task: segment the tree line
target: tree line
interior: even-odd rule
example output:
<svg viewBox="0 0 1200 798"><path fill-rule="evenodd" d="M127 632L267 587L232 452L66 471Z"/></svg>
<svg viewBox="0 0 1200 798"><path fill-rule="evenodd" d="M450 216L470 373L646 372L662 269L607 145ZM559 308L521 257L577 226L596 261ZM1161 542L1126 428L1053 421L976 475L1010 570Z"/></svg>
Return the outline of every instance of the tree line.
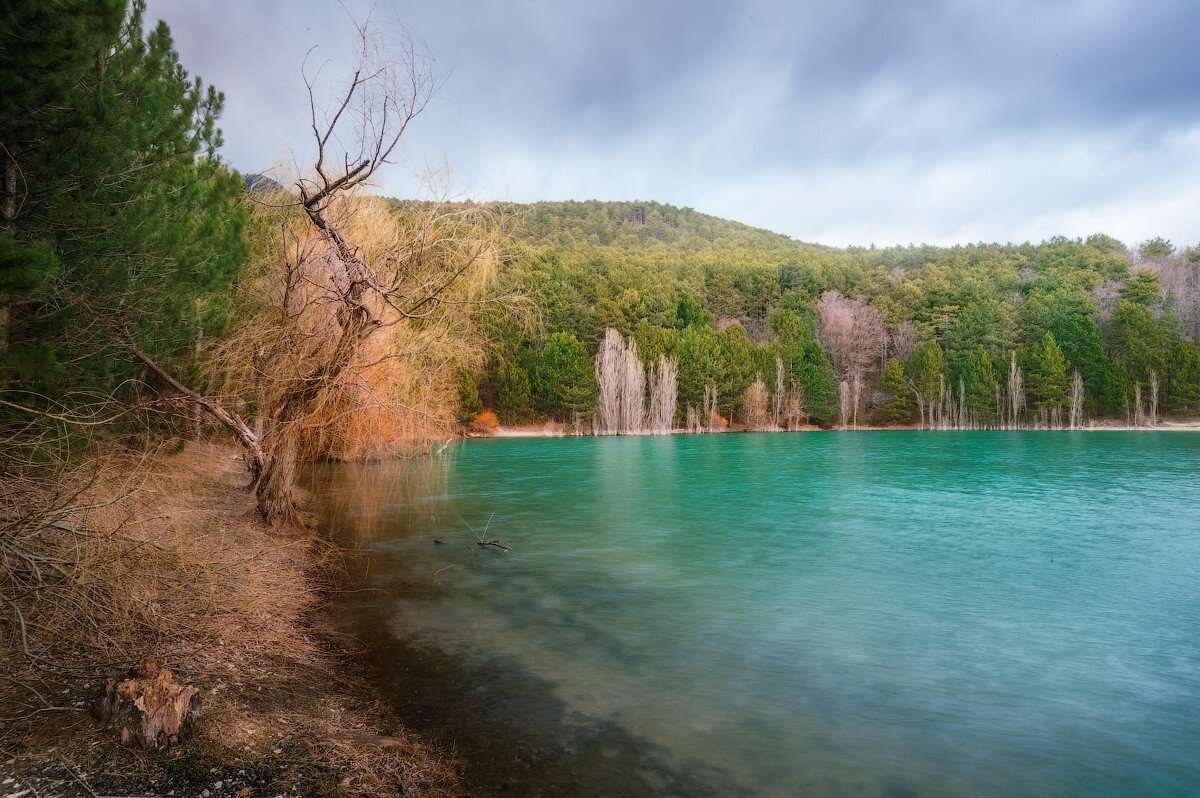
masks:
<svg viewBox="0 0 1200 798"><path fill-rule="evenodd" d="M716 395L716 412L726 421L756 417L762 392L768 406L801 404L803 418L815 425L898 424L952 427L1057 426L1107 417L1149 424L1161 417L1196 415L1200 399L1200 249L1179 250L1161 238L1131 248L1105 235L1022 244L835 249L809 245L684 209L650 203L539 203L518 209L520 247L505 277L505 289L531 297L542 323L534 330L494 318L488 366L461 377L466 414L487 404L508 424L548 417L568 422L593 412L597 402L593 358L608 328L633 340L646 363L667 355L678 364L677 427L686 425L686 408L704 406L706 389Z"/></svg>

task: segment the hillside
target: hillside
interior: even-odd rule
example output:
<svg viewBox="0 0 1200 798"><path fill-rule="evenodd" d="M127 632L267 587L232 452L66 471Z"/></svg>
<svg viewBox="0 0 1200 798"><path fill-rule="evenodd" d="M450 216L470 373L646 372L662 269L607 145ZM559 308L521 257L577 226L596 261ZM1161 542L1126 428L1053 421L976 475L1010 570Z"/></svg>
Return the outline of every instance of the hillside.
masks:
<svg viewBox="0 0 1200 798"><path fill-rule="evenodd" d="M517 252L497 291L529 296L539 311L540 326L531 333L497 315L491 322L493 353L490 365L463 387L468 410L491 405L510 423L548 416L568 420L591 413L594 395L575 386L588 382L593 354L608 327L635 341L644 362L666 355L679 362L679 421L688 407L699 407L705 387L716 388L721 416L739 418L748 390L760 374L773 404L779 385L795 385L804 396L804 419L828 426L851 418L886 423L921 422L927 405L946 413L952 404L958 425L987 427L1000 422L1004 404L1018 403L1020 417L1066 418L1074 373L1083 379L1083 404L1076 413L1090 417L1155 417L1162 412L1190 415L1200 406L1200 257L1195 249L1180 252L1158 238L1133 250L1105 235L1031 243L836 249L797 242L785 236L685 209L651 202L586 201L502 206L512 219ZM1014 360L1030 390L1005 400ZM890 389L884 377L893 359Z"/></svg>

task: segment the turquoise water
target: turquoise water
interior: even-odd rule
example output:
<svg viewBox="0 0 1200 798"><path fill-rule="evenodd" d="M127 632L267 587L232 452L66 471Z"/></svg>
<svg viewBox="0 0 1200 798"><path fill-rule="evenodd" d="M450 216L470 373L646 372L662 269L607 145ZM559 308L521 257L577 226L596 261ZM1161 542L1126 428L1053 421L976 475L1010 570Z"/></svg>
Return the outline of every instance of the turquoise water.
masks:
<svg viewBox="0 0 1200 798"><path fill-rule="evenodd" d="M342 503L326 510L373 555L358 579L383 591L351 593L342 606L351 624L380 626L412 656L436 655L452 692L500 691L490 711L507 735L552 713L573 730L531 757L566 768L594 787L638 750L652 751L656 769L629 792L836 796L1195 796L1200 788L1200 435L1181 433L975 433L885 432L470 441L441 461L338 469L319 480ZM516 794L556 794L553 780L512 782ZM412 668L384 648L377 666L385 674ZM519 686L470 682L481 667ZM448 736L453 740L490 734L485 724ZM512 547L509 553L476 545L480 535ZM589 728L604 731L596 752L586 752Z"/></svg>

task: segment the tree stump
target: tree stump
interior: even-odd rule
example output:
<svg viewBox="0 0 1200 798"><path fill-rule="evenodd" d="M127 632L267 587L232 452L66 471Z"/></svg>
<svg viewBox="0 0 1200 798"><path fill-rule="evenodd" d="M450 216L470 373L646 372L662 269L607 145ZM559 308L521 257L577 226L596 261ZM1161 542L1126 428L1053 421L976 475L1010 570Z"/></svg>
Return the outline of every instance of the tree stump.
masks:
<svg viewBox="0 0 1200 798"><path fill-rule="evenodd" d="M147 750L156 751L165 749L185 738L190 732L196 718L201 714L202 700L199 691L192 686L175 684L171 671L151 659L144 662L132 670L125 680L110 679L106 683L105 692L97 707L97 714L106 728L114 730L123 744L136 743Z"/></svg>

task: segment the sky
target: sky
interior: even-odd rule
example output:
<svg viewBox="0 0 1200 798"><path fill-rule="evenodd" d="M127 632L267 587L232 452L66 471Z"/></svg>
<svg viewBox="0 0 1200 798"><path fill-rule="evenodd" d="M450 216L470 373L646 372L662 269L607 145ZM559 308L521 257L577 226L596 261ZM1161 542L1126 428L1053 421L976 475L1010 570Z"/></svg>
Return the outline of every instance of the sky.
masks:
<svg viewBox="0 0 1200 798"><path fill-rule="evenodd" d="M671 0L345 0L149 0L149 16L169 23L185 67L226 93L223 157L241 172L267 171L274 163L305 163L312 151L301 65L321 66L323 100L355 62L352 17L367 19L391 42L413 32L430 53L441 89L405 135L401 162L380 173L374 190L393 196L421 196L420 174L430 169L449 180L453 197L521 202L547 199L656 200L751 224L807 241L835 246L1026 241L1103 232L1131 244L1159 235L1182 247L1200 242L1200 8L1195 0L834 0L819 2Z"/></svg>

